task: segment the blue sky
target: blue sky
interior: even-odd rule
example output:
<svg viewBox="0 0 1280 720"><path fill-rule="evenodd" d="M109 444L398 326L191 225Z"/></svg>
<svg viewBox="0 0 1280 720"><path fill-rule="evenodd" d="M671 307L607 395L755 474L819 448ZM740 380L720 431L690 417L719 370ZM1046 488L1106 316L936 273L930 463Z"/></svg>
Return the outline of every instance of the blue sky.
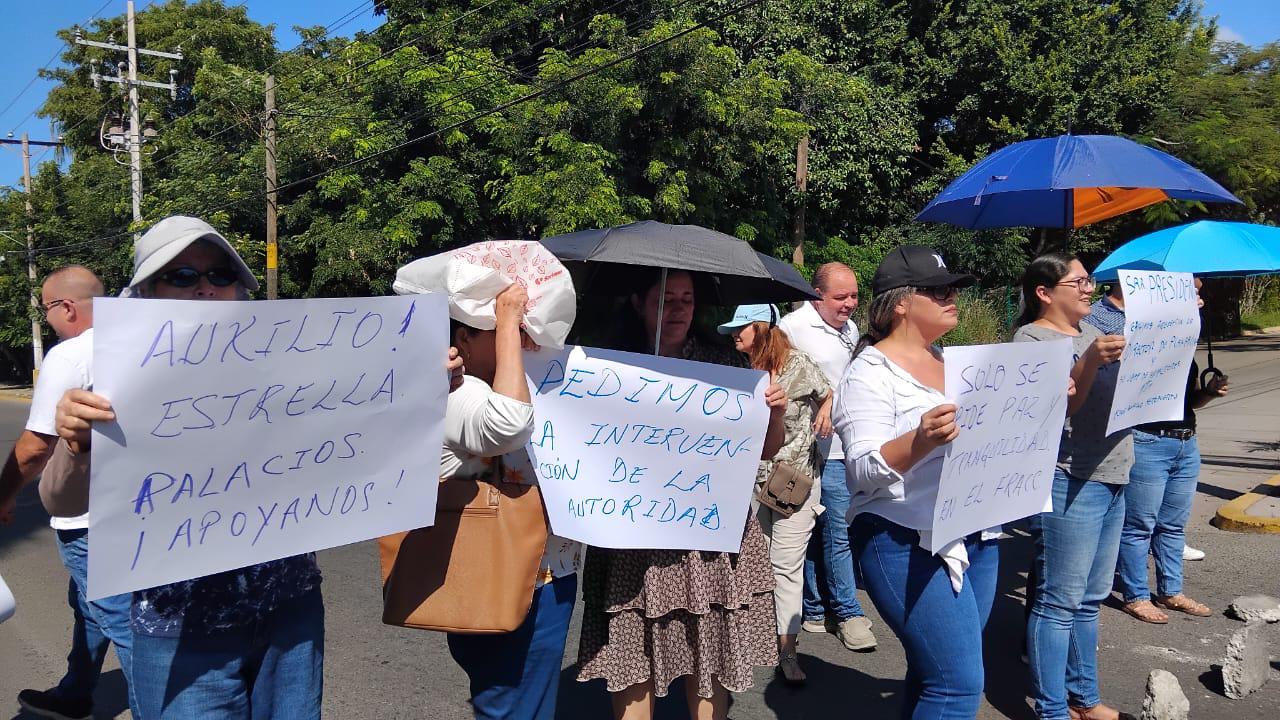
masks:
<svg viewBox="0 0 1280 720"><path fill-rule="evenodd" d="M8 107L0 113L0 138L11 131L19 138L24 130L34 139L49 139L49 120L35 117L34 112L43 102L52 84L40 78L27 87L39 69L66 46L54 35L58 29L85 23L99 8L103 8L101 17L124 16L126 0L53 0L49 2L16 2L5 2L5 22L0 25L0 108ZM230 5L245 5L250 17L259 23L276 25L277 46L286 49L296 46L300 38L291 30L293 26L329 25L360 7L360 12L348 23L335 30L336 34L348 36L359 30L375 28L383 19L372 14L372 1L362 0L223 0ZM1 146L0 151L0 185L21 185L21 156L16 146ZM150 0L134 0L139 12L150 4Z"/></svg>
<svg viewBox="0 0 1280 720"><path fill-rule="evenodd" d="M60 51L62 43L54 34L58 29L75 24L83 24L101 8L104 15L123 16L126 0L53 0L49 2L7 2L5 22L0 27L0 59L3 63L0 79L0 117L0 136L12 130L17 137L25 130L35 139L47 138L50 131L48 121L34 116L34 111L42 104L51 84L38 79L28 87L36 72ZM353 10L359 9L353 20L335 32L345 35L377 26L382 20L372 15L371 0L246 0L242 3L227 2L245 5L251 18L263 24L275 24L277 42L281 48L291 48L299 42L291 26L329 25ZM1276 9L1278 0L1204 0L1206 16L1219 16L1221 37L1257 45L1280 39L1280 10ZM21 161L17 151L0 149L0 185L20 183ZM136 0L139 11L149 4L151 0Z"/></svg>

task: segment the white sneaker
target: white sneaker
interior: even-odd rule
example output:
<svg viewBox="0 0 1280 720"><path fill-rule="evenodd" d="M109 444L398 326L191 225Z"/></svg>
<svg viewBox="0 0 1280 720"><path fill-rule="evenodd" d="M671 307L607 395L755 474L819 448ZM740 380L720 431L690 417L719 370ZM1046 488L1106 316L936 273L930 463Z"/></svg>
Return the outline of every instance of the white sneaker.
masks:
<svg viewBox="0 0 1280 720"><path fill-rule="evenodd" d="M1206 555L1203 551L1184 544L1182 556L1184 561L1199 561L1204 559Z"/></svg>
<svg viewBox="0 0 1280 720"><path fill-rule="evenodd" d="M805 632L816 633L820 633L833 632L827 618L817 618L815 619L805 619L802 623L802 628Z"/></svg>

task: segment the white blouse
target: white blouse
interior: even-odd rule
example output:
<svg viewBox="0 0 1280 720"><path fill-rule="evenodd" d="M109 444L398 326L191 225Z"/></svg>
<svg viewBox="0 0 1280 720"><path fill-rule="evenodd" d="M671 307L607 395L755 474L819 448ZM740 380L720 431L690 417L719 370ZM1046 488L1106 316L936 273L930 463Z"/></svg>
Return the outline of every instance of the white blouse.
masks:
<svg viewBox="0 0 1280 720"><path fill-rule="evenodd" d="M845 449L846 480L851 494L848 522L863 512L877 515L899 525L920 532L920 546L929 549L935 507L946 446L938 446L903 474L888 465L879 450L884 444L916 429L924 412L947 402L944 394L920 382L874 347L867 347L850 365L841 381L833 409L833 422ZM949 544L937 553L947 567L953 587L959 590L968 559L962 538ZM983 531L983 540L998 537L1000 528ZM934 354L940 356L941 351L933 347Z"/></svg>
<svg viewBox="0 0 1280 720"><path fill-rule="evenodd" d="M486 459L502 455L505 475L508 481L537 485L536 475L525 447L533 431L533 406L495 392L484 380L467 375L461 387L449 394L444 427L444 440L441 459L441 478L473 477L487 472ZM578 572L581 563L582 544L549 534L538 584Z"/></svg>

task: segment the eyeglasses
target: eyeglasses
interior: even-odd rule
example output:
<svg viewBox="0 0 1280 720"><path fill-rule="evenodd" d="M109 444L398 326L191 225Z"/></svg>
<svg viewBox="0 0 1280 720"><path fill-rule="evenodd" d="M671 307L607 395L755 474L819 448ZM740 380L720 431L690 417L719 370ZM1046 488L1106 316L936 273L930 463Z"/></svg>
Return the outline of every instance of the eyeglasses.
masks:
<svg viewBox="0 0 1280 720"><path fill-rule="evenodd" d="M227 287L238 281L239 275L234 269L227 267L215 267L202 272L190 267L178 267L159 274L158 279L174 287L181 288L187 288L196 285L202 277L207 278L210 284L216 287Z"/></svg>
<svg viewBox="0 0 1280 720"><path fill-rule="evenodd" d="M1096 286L1096 282L1094 278L1085 276L1056 283L1055 286L1065 286L1074 285L1079 292L1091 292Z"/></svg>
<svg viewBox="0 0 1280 720"><path fill-rule="evenodd" d="M41 312L42 316L47 317L49 312L54 308L60 305L67 304L72 304L76 301L72 299L57 299L41 305Z"/></svg>
<svg viewBox="0 0 1280 720"><path fill-rule="evenodd" d="M945 302L954 298L958 293L958 289L954 286L938 286L934 287L917 288L917 292L925 295L939 302Z"/></svg>

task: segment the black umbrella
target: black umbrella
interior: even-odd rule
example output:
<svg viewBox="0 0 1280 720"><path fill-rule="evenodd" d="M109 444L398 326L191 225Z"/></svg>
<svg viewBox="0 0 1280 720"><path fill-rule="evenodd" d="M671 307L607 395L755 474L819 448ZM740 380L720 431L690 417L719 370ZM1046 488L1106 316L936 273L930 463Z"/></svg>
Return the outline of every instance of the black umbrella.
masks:
<svg viewBox="0 0 1280 720"><path fill-rule="evenodd" d="M651 283L654 271L660 271L660 282L664 287L668 270L683 270L693 273L701 296L710 295L711 304L732 305L818 299L812 287L792 265L754 250L745 240L695 225L674 225L653 221L641 221L611 228L585 230L543 239L542 244L574 271L583 292L590 294L621 295ZM659 315L662 311L663 295L659 293Z"/></svg>

